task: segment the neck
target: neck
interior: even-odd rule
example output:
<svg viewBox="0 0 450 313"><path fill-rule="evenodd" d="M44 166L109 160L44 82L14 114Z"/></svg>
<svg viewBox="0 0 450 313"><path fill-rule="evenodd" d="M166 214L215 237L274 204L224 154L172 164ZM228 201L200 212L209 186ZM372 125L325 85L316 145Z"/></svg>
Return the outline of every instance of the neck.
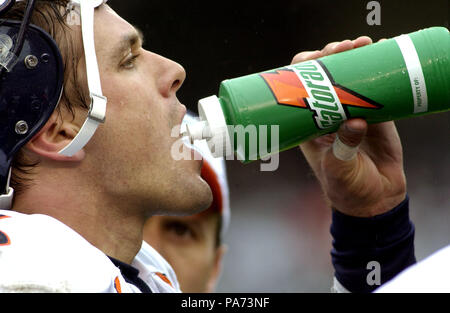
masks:
<svg viewBox="0 0 450 313"><path fill-rule="evenodd" d="M68 180L62 181L60 176L56 179L48 179L43 175L39 175L39 181L34 181L31 186L15 199L13 210L28 214L45 214L55 218L71 228L104 253L125 263L131 263L141 246L142 240L143 227L146 218L142 211L132 207L127 207L127 201L120 201L112 199L86 181L77 181L76 177L72 177Z"/></svg>

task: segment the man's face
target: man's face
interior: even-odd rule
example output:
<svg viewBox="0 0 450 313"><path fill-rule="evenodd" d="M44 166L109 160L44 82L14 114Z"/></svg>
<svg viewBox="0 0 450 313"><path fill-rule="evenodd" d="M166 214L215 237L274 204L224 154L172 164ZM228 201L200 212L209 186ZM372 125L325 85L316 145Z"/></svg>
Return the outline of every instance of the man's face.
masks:
<svg viewBox="0 0 450 313"><path fill-rule="evenodd" d="M144 228L144 239L164 257L174 269L183 292L213 292L219 275L221 271L221 261L224 251L224 246L217 247L216 242L216 235L217 231L219 214L207 211L192 216L182 217L156 216L149 218Z"/></svg>
<svg viewBox="0 0 450 313"><path fill-rule="evenodd" d="M90 177L98 180L99 192L104 194L106 198L116 205L122 203L147 210L146 214L166 212L185 214L206 208L211 201L212 196L208 184L200 177L201 161L174 160L171 156L171 146L178 138L171 137L172 128L180 124L186 111L185 106L179 103L176 93L185 79L185 71L180 65L163 57L143 49L141 36L136 29L120 17L108 5L101 5L95 12L95 42L103 93L108 99L106 120L86 147L86 160L89 165Z"/></svg>

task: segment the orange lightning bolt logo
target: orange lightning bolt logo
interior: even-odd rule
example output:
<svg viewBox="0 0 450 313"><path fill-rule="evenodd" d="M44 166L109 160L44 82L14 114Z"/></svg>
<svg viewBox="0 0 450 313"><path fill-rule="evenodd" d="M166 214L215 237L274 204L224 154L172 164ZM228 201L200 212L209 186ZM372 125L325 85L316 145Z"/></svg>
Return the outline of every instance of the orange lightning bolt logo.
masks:
<svg viewBox="0 0 450 313"><path fill-rule="evenodd" d="M312 96L308 93L309 88L306 88L298 76L298 74L291 69L287 68L283 68L269 72L259 74L263 78L270 88L278 103L285 105L294 106L302 108L308 108L307 99ZM374 102L348 89L333 83L334 90L341 103L346 105L370 109L378 109L382 107L381 105Z"/></svg>

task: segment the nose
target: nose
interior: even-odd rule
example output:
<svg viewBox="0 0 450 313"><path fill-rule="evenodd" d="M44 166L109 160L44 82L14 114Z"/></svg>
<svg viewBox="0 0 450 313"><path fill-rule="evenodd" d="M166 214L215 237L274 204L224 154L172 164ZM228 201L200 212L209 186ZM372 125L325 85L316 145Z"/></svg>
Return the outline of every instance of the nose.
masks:
<svg viewBox="0 0 450 313"><path fill-rule="evenodd" d="M168 97L177 92L183 83L186 77L186 72L184 68L178 63L164 57L159 56L163 64L162 69L163 72L161 76L161 92L163 96Z"/></svg>
<svg viewBox="0 0 450 313"><path fill-rule="evenodd" d="M182 66L178 63L171 61L173 62L175 67L176 67L175 72L175 78L171 86L172 92L177 92L185 80L186 76L186 72L183 66Z"/></svg>

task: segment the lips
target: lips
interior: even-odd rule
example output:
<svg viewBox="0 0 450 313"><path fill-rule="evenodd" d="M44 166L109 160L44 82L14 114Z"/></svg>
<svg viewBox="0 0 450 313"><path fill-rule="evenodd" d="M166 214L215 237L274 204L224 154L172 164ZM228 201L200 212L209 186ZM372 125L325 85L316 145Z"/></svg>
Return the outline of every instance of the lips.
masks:
<svg viewBox="0 0 450 313"><path fill-rule="evenodd" d="M182 107L181 108L181 113L182 111L181 117L181 121L180 119L179 124L182 124L184 118L187 112L187 109L185 105L180 103L181 102L178 102L178 106Z"/></svg>
<svg viewBox="0 0 450 313"><path fill-rule="evenodd" d="M174 116L171 133L171 137L176 139L174 140L176 140L182 137L182 136L184 125L183 121L187 113L187 109L185 105L181 104L178 100L174 104ZM179 129L175 128L179 127Z"/></svg>
<svg viewBox="0 0 450 313"><path fill-rule="evenodd" d="M185 136L186 130L186 124L190 123L194 118L191 114L188 115L186 107L182 104L180 102L180 104L183 108L182 121L181 119L180 126L180 130L179 137L182 141L185 147L190 150L191 154L191 159L194 160L203 160L203 157L199 150L195 145L191 144L189 139L188 136Z"/></svg>

